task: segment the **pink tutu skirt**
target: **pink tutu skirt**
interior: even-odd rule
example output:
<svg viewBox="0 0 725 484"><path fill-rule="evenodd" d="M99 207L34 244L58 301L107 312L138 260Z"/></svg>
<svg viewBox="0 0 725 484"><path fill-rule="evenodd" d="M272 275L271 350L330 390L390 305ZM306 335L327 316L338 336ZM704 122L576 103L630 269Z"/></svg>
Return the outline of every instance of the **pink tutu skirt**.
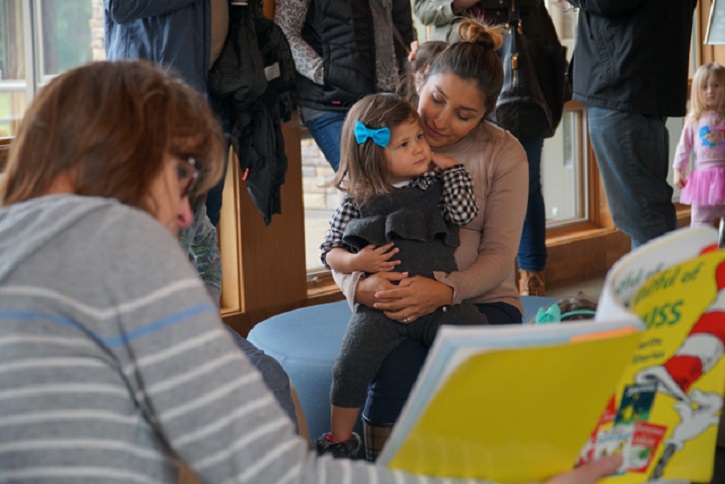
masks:
<svg viewBox="0 0 725 484"><path fill-rule="evenodd" d="M681 203L691 205L708 206L725 204L725 166L714 166L695 169L690 175L685 186L681 191L680 200Z"/></svg>

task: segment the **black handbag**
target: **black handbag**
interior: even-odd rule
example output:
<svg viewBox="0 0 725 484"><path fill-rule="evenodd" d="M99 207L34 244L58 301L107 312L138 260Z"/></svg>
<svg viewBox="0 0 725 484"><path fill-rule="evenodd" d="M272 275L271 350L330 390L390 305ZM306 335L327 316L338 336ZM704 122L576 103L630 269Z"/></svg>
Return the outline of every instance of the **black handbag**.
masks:
<svg viewBox="0 0 725 484"><path fill-rule="evenodd" d="M505 37L500 53L503 62L504 76L503 86L496 105L495 114L497 124L510 131L519 139L541 139L553 136L562 116L566 94L566 73L567 69L566 48L559 43L538 45L526 38L522 31L520 12L516 0L512 0L509 12L508 32Z"/></svg>

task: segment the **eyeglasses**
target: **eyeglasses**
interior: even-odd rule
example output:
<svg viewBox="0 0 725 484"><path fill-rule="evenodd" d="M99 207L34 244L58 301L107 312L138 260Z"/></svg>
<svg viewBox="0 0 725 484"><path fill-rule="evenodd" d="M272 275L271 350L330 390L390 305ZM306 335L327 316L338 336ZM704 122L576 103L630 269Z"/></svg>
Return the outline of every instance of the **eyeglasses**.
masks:
<svg viewBox="0 0 725 484"><path fill-rule="evenodd" d="M176 165L176 175L179 182L180 194L182 199L188 196L199 176L199 170L196 165L196 161L194 157L190 156L177 155L173 155L179 161Z"/></svg>

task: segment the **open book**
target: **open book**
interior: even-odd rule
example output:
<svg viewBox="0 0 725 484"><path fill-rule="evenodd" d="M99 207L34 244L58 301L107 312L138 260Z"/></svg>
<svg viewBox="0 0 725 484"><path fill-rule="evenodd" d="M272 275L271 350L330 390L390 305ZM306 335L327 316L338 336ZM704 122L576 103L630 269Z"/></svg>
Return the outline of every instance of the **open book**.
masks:
<svg viewBox="0 0 725 484"><path fill-rule="evenodd" d="M623 257L608 274L595 322L571 322L554 325L511 327L442 327L410 397L378 462L384 465L423 474L481 478L501 482L539 481L606 453L623 453L624 463L618 475L606 480L619 483L639 483L654 477L710 482L719 416L725 382L723 347L725 332L725 278L725 251L704 252L718 240L713 228L684 229L662 237Z"/></svg>

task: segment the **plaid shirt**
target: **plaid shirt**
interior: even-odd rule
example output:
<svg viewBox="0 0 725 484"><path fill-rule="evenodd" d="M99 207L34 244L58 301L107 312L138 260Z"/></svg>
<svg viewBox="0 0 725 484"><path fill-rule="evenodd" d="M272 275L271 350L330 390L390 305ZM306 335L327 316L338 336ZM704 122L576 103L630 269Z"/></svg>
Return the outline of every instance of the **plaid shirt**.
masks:
<svg viewBox="0 0 725 484"><path fill-rule="evenodd" d="M458 164L441 172L429 171L418 177L412 179L407 186L426 190L437 180L441 180L443 185L443 194L439 205L444 219L456 225L461 226L468 224L477 216L479 209L473 189L473 182L470 175L462 164ZM346 198L338 207L330 222L330 227L327 231L320 247L321 253L320 258L325 267L330 268L326 261L326 257L330 250L337 247L349 248L343 244L342 239L343 234L350 220L360 218L360 212L350 198Z"/></svg>

